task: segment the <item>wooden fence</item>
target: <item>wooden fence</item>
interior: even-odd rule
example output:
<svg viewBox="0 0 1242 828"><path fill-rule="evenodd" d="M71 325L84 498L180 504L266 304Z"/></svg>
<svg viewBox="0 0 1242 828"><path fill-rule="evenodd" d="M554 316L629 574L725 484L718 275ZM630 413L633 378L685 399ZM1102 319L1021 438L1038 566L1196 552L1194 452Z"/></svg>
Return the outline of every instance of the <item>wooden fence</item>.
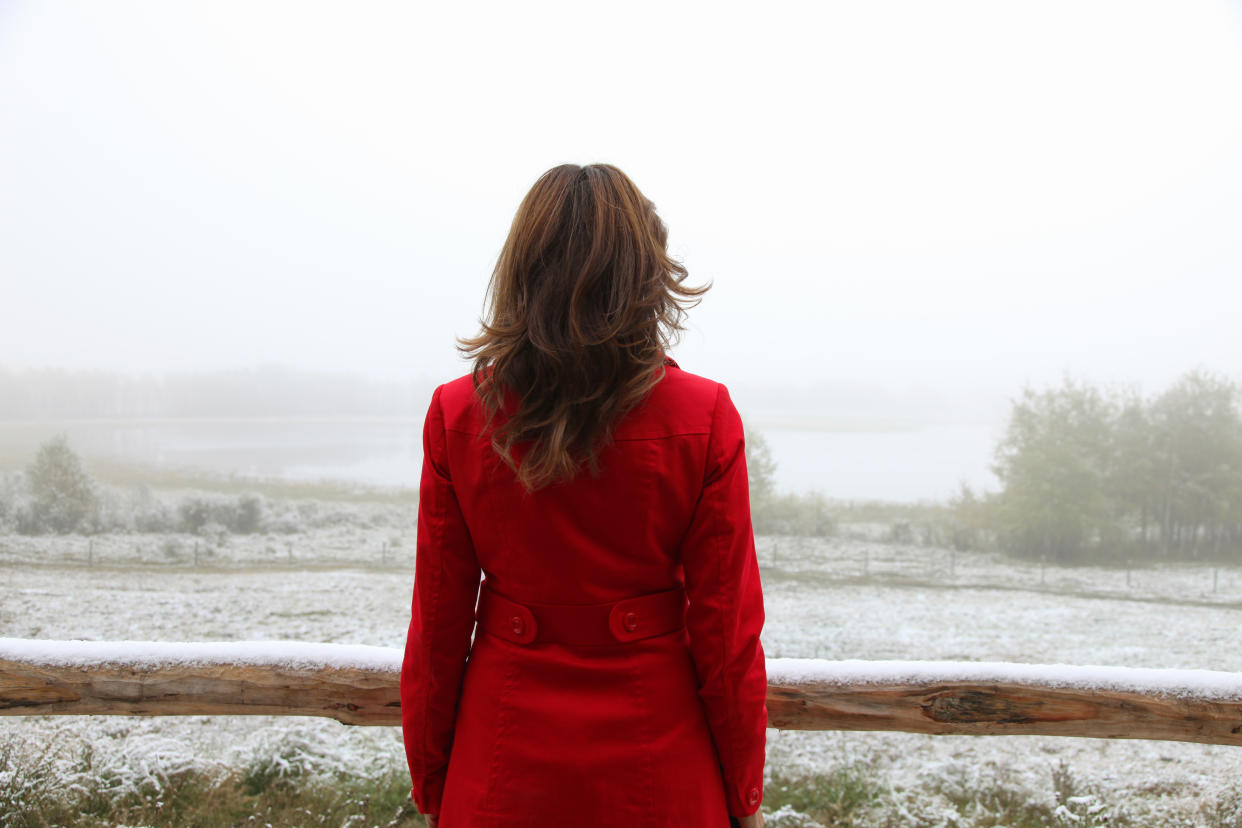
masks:
<svg viewBox="0 0 1242 828"><path fill-rule="evenodd" d="M935 734L1019 734L1171 740L1242 746L1242 673L975 662L860 661L772 658L767 660L769 727L801 730L883 730ZM398 688L401 651L387 648L279 642L186 643L45 641L0 638L0 715L292 715L329 717L351 725L399 725L400 719Z"/></svg>

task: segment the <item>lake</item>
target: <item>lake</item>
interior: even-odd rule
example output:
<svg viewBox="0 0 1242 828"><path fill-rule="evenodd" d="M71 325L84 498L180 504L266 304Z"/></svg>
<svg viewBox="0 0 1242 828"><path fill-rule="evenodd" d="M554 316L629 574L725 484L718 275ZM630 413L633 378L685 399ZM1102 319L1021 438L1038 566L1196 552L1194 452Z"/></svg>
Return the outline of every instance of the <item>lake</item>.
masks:
<svg viewBox="0 0 1242 828"><path fill-rule="evenodd" d="M328 479L382 486L417 487L421 461L421 419L404 418L239 419L105 420L0 424L0 450L9 468L27 464L40 442L58 431L66 432L71 446L86 458L103 457L173 467L189 467L242 475L300 480ZM778 490L790 492L817 491L833 498L905 501L948 498L963 480L977 490L999 488L988 467L1002 427L983 424L936 425L897 430L818 430L769 427L756 423L769 444L777 464L775 479Z"/></svg>

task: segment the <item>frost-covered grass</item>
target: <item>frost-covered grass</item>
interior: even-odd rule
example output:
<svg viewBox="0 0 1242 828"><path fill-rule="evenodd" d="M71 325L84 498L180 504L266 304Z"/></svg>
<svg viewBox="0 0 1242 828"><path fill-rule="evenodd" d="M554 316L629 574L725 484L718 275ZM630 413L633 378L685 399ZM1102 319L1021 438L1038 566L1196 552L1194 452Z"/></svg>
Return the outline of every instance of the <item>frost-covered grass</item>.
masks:
<svg viewBox="0 0 1242 828"><path fill-rule="evenodd" d="M1208 563L1136 563L1130 567L1114 565L1061 565L1016 559L996 552L956 551L942 547L895 543L884 540L885 527L874 524L847 525L841 537L828 541L796 536L766 537L757 539L759 559L769 580L795 580L803 584L886 584L955 590L974 586L1098 598L1242 607L1242 567Z"/></svg>
<svg viewBox="0 0 1242 828"><path fill-rule="evenodd" d="M417 501L417 484L411 487L381 487L331 479L313 480L292 480L287 478L218 472L196 466L182 468L163 464L145 463L93 454L89 459L90 473L102 482L120 487L149 486L162 492L189 489L232 495L256 491L269 498L294 500L313 499L343 502L406 504ZM31 446L6 452L0 445L0 468L19 469L24 467L32 455Z"/></svg>
<svg viewBox="0 0 1242 828"><path fill-rule="evenodd" d="M1213 593L1211 568L1183 565L1132 570L1104 568L1045 568L984 554L891 545L849 534L838 539L760 538L758 546L768 614L762 640L768 657L998 661L1242 671L1242 571L1220 568ZM772 731L768 730L768 776L764 807L772 826L1242 825L1242 748L1167 742L1041 737L940 737L898 733ZM293 558L262 535L230 536L213 562L130 553L134 535L96 538L94 568L79 563L82 538L0 536L0 636L50 639L287 640L401 647L405 636L413 572L413 533L362 521L279 537L294 542ZM255 813L258 825L320 824L304 812L331 814L325 824L388 825L405 796L404 761L397 729L343 726L328 720L269 717L89 718L0 718L0 744L7 752L0 780L1 812L15 815L14 793L38 804L32 818L7 824L233 824L247 820L197 815ZM365 792L389 791L391 782L393 808L359 804ZM390 540L387 562L380 560L383 540Z"/></svg>
<svg viewBox="0 0 1242 828"><path fill-rule="evenodd" d="M220 534L211 538L189 533L118 532L89 536L75 534L44 536L0 535L0 565L13 564L78 567L135 567L144 570L158 569L179 570L191 573L227 568L279 568L299 572L306 569L355 565L412 569L415 551L415 529L412 519L408 526L392 526L358 506L347 505L349 516L337 516L340 522L292 534L261 533L245 534Z"/></svg>
<svg viewBox="0 0 1242 828"><path fill-rule="evenodd" d="M66 767L49 758L46 747L29 749L11 741L0 747L0 825L7 826L200 826L207 827L247 824L279 826L415 826L425 824L408 798L409 781L404 771L383 770L375 775L317 769L303 747L294 738L249 756L239 756L237 765L181 757L181 762L168 762L158 746L138 737L129 751L109 751L111 758L98 757L92 745L85 745L74 763Z"/></svg>
<svg viewBox="0 0 1242 828"><path fill-rule="evenodd" d="M1177 785L1152 785L1117 801L1100 793L1100 785L1080 775L1064 760L1024 767L987 760L981 763L954 760L924 764L909 780L894 780L881 761L854 758L843 761L827 773L799 776L776 773L765 787L765 822L774 828L826 828L830 826L882 826L888 828L915 826L1007 826L1014 828L1035 828L1039 826L1207 826L1211 828L1232 828L1242 821L1242 785L1230 784L1191 792L1192 799L1180 813L1157 800L1180 793Z"/></svg>
<svg viewBox="0 0 1242 828"><path fill-rule="evenodd" d="M874 733L769 731L768 764L764 806L771 825L813 828L817 825L900 826L1038 826L1051 825L1242 826L1242 779L1238 748L1158 742L1021 736L940 737L898 733Z"/></svg>

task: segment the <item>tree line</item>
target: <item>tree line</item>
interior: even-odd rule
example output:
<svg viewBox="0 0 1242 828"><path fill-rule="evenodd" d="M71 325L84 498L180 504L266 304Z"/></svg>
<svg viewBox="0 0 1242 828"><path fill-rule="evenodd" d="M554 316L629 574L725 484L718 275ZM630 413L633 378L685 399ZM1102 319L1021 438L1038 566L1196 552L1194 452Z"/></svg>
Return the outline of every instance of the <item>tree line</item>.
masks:
<svg viewBox="0 0 1242 828"><path fill-rule="evenodd" d="M360 510L347 503L327 503L312 499L274 499L254 490L232 494L204 491L156 494L149 485L122 486L105 484L93 477L61 431L42 443L30 463L19 472L0 472L0 534L13 533L25 535L127 533L190 533L218 544L225 536L264 533L291 534L327 526L388 526L391 514Z"/></svg>
<svg viewBox="0 0 1242 828"><path fill-rule="evenodd" d="M969 548L998 549L1016 556L1066 563L1120 561L1130 559L1242 560L1242 386L1202 370L1186 373L1164 392L1145 399L1132 388L1103 388L1066 378L1060 386L1039 390L1027 387L1013 403L1005 432L995 448L992 468L1001 484L1000 491L976 493L966 486L946 505L917 509L922 542ZM144 487L123 500L99 488L60 435L44 444L23 474L0 476L0 531L24 532L175 531L201 532L207 526L241 534L274 529L270 505L253 493L231 498L186 497L174 506L153 497ZM817 494L777 493L773 484L775 462L761 433L747 429L747 452L753 522L756 533L831 536L848 516L843 505ZM284 515L279 529L290 531L302 516Z"/></svg>
<svg viewBox="0 0 1242 828"><path fill-rule="evenodd" d="M1021 557L1063 562L1116 561L1134 558L1242 560L1242 390L1236 382L1199 370L1186 373L1164 392L1145 399L1133 388L1103 388L1066 378L1060 386L1039 390L1027 387L1013 404L1005 433L995 448L993 470L1001 484L1000 492L977 495L965 486L952 503L952 542L959 547L992 546Z"/></svg>
<svg viewBox="0 0 1242 828"><path fill-rule="evenodd" d="M181 497L180 501L172 504L154 495L149 486L138 486L126 492L102 484L88 472L81 458L69 445L65 433L59 433L42 443L23 473L0 475L0 532L11 531L27 535L75 533L94 534L113 531L134 532L180 532L207 534L213 530L246 535L268 529L272 523L266 499L252 491L234 496L198 494ZM297 531L284 525L285 531Z"/></svg>

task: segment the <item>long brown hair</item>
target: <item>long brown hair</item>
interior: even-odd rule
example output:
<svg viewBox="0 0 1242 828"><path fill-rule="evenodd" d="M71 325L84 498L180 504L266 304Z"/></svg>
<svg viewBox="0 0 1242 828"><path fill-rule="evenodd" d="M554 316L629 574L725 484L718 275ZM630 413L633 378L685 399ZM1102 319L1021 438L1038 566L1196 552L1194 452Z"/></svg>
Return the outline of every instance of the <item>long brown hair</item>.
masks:
<svg viewBox="0 0 1242 828"><path fill-rule="evenodd" d="M486 408L492 446L528 491L572 479L585 464L596 474L598 452L611 438L613 425L663 377L665 352L680 334L686 307L693 306L710 286L690 287L682 284L689 272L667 253L667 229L653 205L621 170L611 164L558 165L541 175L521 202L490 279L487 312L478 336L460 339L459 349L473 358L473 383ZM519 464L511 455L514 444L529 441L531 445ZM512 398L517 400L507 418L493 429L493 420Z"/></svg>

